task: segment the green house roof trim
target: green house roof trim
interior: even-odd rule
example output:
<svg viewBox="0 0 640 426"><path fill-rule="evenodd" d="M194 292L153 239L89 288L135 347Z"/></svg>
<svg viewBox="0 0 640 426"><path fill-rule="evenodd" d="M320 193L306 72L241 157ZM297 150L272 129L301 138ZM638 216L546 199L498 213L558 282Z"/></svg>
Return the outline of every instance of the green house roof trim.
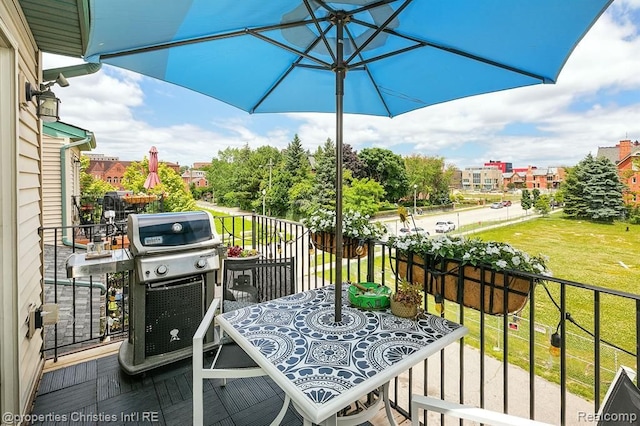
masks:
<svg viewBox="0 0 640 426"><path fill-rule="evenodd" d="M82 151L90 151L96 147L96 141L93 133L84 129L62 122L45 122L43 125L43 133L52 137L59 137L68 138L73 141L79 141L87 138L87 142L77 146Z"/></svg>

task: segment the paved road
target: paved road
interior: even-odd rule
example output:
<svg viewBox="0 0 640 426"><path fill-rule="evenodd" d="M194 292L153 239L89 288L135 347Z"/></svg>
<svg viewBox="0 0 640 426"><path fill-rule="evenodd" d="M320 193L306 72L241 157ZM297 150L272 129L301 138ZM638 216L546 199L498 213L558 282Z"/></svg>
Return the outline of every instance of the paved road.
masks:
<svg viewBox="0 0 640 426"><path fill-rule="evenodd" d="M414 218L416 227L421 227L428 231L431 235L435 235L435 225L437 221L451 221L459 228L466 225L477 224L481 226L483 223L490 222L514 220L533 215L531 210L528 212L522 209L520 203L515 203L511 206L498 209L493 209L488 205L483 207L463 209L440 213L429 215L418 215ZM390 219L382 219L381 221L386 224L390 232L397 235L399 229L403 227L398 217ZM410 219L410 225L414 228L414 222Z"/></svg>

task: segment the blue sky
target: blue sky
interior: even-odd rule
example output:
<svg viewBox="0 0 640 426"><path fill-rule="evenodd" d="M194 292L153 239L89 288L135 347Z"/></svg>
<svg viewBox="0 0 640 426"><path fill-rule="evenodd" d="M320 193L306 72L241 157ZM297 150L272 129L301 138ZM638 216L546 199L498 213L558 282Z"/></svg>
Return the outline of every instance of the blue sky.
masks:
<svg viewBox="0 0 640 426"><path fill-rule="evenodd" d="M344 141L358 150L368 147L385 147L401 155L418 154L444 157L446 162L461 168L479 166L490 160L512 162L515 167L572 166L600 146L613 146L623 139L640 140L640 0L616 0L580 43L567 62L555 85L541 85L467 98L429 107L393 118L346 115L344 121ZM314 150L328 138L335 139L335 117L331 114L249 114L215 100L183 88L106 65L95 75L72 78L68 88L52 87L62 102L60 112L61 121L95 132L98 146L93 152L119 157L123 160L141 160L153 145L157 147L160 160L176 162L183 165L210 160L227 147L271 145L283 149L297 133L306 149ZM44 69L76 64L82 61L44 54Z"/></svg>

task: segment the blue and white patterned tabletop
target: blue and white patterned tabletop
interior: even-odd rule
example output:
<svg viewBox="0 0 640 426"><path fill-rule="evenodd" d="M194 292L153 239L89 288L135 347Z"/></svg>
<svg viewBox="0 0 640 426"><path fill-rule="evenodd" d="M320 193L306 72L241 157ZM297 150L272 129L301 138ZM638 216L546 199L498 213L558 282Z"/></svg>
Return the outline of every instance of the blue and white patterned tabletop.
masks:
<svg viewBox="0 0 640 426"><path fill-rule="evenodd" d="M387 311L367 311L349 307L345 288L342 300L347 301L342 310L342 322L334 323L334 309L335 291L332 285L225 313L217 318L218 324L287 392L298 408L303 410L311 421L318 423L350 403L386 383L394 377L466 334L467 328L437 316L429 315L417 321L398 317Z"/></svg>

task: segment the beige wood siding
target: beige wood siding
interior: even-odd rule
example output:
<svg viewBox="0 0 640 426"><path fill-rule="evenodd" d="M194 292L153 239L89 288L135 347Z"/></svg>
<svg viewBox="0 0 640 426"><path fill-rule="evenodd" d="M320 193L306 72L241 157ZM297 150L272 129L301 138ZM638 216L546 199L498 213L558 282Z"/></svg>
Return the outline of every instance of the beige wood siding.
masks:
<svg viewBox="0 0 640 426"><path fill-rule="evenodd" d="M24 92L24 79L34 84L38 82L40 56L16 0L3 0L0 4L0 54L0 104L2 108L0 121L1 143L0 167L1 171L0 212L0 275L0 293L3 312L0 330L0 379L1 383L0 412L27 413L42 367L41 351L42 341L40 331L31 339L27 338L28 327L25 322L30 308L41 305L42 281L42 245L37 229L42 225L41 204L41 165L40 124L35 115L35 108L32 101L25 107L21 106Z"/></svg>
<svg viewBox="0 0 640 426"><path fill-rule="evenodd" d="M60 153L61 146L67 142L64 138L52 138L43 134L43 156L42 187L43 209L43 228L62 227L62 175ZM45 245L51 245L55 244L53 230L45 230L43 237ZM59 232L57 244L62 244L62 236Z"/></svg>

